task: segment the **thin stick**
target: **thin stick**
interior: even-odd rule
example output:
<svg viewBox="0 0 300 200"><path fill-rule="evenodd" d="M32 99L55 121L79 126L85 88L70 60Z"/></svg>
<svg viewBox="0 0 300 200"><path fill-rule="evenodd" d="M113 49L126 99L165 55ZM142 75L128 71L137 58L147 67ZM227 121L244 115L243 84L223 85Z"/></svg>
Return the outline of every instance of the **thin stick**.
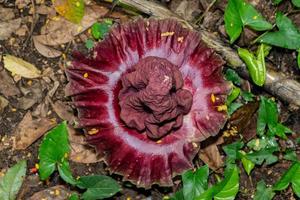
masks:
<svg viewBox="0 0 300 200"><path fill-rule="evenodd" d="M209 47L213 49L221 55L228 65L235 69L242 77L249 79L249 75L245 65L239 57L235 50L230 47L219 39L218 36L205 30L203 27L196 27L192 24L186 21L179 16L163 6L153 2L144 0L118 0L122 3L132 7L142 12L151 16L162 18L168 18L172 17L183 23L187 27L196 30L200 33L202 39ZM269 92L283 100L293 105L300 106L300 83L288 77L284 74L280 72L275 71L271 69L271 64L267 63L268 68L267 72L266 81L264 87Z"/></svg>

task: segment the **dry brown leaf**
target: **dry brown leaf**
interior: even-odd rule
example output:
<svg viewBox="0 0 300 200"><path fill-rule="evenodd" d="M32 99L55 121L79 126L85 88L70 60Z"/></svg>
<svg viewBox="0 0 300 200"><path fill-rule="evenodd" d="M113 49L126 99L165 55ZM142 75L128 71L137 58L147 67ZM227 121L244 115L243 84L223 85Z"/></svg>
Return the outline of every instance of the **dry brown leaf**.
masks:
<svg viewBox="0 0 300 200"><path fill-rule="evenodd" d="M37 51L42 55L48 58L53 58L58 57L62 55L62 52L58 50L55 49L55 48L47 46L39 42L36 37L33 37L33 39L34 45Z"/></svg>
<svg viewBox="0 0 300 200"><path fill-rule="evenodd" d="M4 97L0 96L0 112L1 114L8 105L8 102Z"/></svg>
<svg viewBox="0 0 300 200"><path fill-rule="evenodd" d="M200 145L205 147L201 147L201 148L198 154L200 159L206 164L213 170L217 170L221 167L224 165L222 164L224 164L219 151L217 145L221 144L224 142L223 137L218 137L217 140L212 140L216 138L209 139L209 141L206 141L202 144L209 142L209 144L204 146L205 145Z"/></svg>
<svg viewBox="0 0 300 200"><path fill-rule="evenodd" d="M49 188L36 193L28 199L31 200L44 200L42 199L49 200L67 200L71 193L71 191L67 189L67 188L62 185L58 185L58 186L51 187Z"/></svg>
<svg viewBox="0 0 300 200"><path fill-rule="evenodd" d="M73 122L75 119L75 117L71 108L67 105L61 101L57 100L54 104L51 100L49 101L53 109L60 118L69 122Z"/></svg>
<svg viewBox="0 0 300 200"><path fill-rule="evenodd" d="M15 82L13 80L8 74L5 70L0 70L0 93L2 93L5 97L16 96L14 95L19 95L20 93L19 89L15 86Z"/></svg>
<svg viewBox="0 0 300 200"><path fill-rule="evenodd" d="M41 76L41 71L39 70L32 64L23 60L23 59L10 55L5 55L4 57L3 55L4 68L5 68L14 74L16 74L26 78L37 78Z"/></svg>
<svg viewBox="0 0 300 200"><path fill-rule="evenodd" d="M54 127L57 123L54 121L48 120L50 119L40 117L36 119L33 119L32 116L31 112L27 112L26 114L14 132L15 140L14 138L13 148L22 150L27 148L29 146L44 134L50 129Z"/></svg>
<svg viewBox="0 0 300 200"><path fill-rule="evenodd" d="M67 43L73 40L75 36L81 33L87 29L94 24L97 20L98 19L103 16L108 12L107 8L100 6L94 5L92 6L86 7L85 15L81 21L81 24L78 25L68 21L62 17L58 16L55 17L49 20L49 21L43 28L42 26L41 35L36 36L32 37L39 42L39 43L50 46L54 46Z"/></svg>
<svg viewBox="0 0 300 200"><path fill-rule="evenodd" d="M27 86L20 85L21 92L25 95L19 98L18 99L17 107L21 109L26 110L30 108L35 104L42 101L43 95L43 87L40 81L35 81L31 86L25 85Z"/></svg>
<svg viewBox="0 0 300 200"><path fill-rule="evenodd" d="M0 40L5 40L9 38L13 32L14 32L20 27L22 19L20 18L14 19L15 16L13 12L13 9L7 8L3 8L1 5L0 7Z"/></svg>
<svg viewBox="0 0 300 200"><path fill-rule="evenodd" d="M37 6L36 9L36 13L39 14L44 15L48 15L48 18L54 17L56 15L56 11L51 7L44 5L39 5L41 6Z"/></svg>
<svg viewBox="0 0 300 200"><path fill-rule="evenodd" d="M89 146L85 140L85 136L83 134L79 133L77 133L75 129L72 127L70 126L68 127L69 139L71 147L70 160L71 160L78 163L87 163L85 164L91 163L95 163L101 161L101 157L98 155L93 147Z"/></svg>

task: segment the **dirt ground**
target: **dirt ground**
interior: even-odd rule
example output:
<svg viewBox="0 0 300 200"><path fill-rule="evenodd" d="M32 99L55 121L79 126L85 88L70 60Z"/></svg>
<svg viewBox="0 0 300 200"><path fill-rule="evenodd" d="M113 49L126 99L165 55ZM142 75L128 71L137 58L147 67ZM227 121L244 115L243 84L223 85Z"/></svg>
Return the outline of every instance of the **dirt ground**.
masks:
<svg viewBox="0 0 300 200"><path fill-rule="evenodd" d="M40 13L44 12L46 14L39 14L35 13L37 17L33 17L32 4L30 0L0 0L0 7L11 8L15 18L21 18L21 24L6 40L0 40L0 55L9 54L23 59L35 66L45 74L42 78L32 79L21 78L8 72L0 61L0 96L8 100L7 105L0 108L0 167L3 171L22 159L26 159L28 164L27 176L17 199L28 199L37 192L56 185L63 185L69 190L76 190L63 182L56 172L48 181L40 182L36 172L32 170L38 162L38 150L42 136L22 150L18 150L13 146L14 140L23 140L16 136L16 130L27 113L32 119L28 121L31 127L24 127L28 131L33 131L35 122L37 123L42 119L47 121L45 130L62 121L76 116L76 112L72 106L71 99L66 97L64 91L67 81L64 71L64 64L72 59L72 50L79 50L86 53L85 40L90 37L87 30L75 36L67 43L56 45L56 49L61 52L60 56L53 58L43 56L37 49L33 41L33 36L41 35L41 30L52 13L44 8ZM212 0L183 0L169 0L158 2L180 14L188 20L197 19L207 30L217 33L224 41L228 39L225 32L223 17L226 1L218 1L207 10ZM267 184L274 184L289 167L291 163L283 159L283 154L279 153L279 162L269 166L256 166L249 177L240 166L240 191L236 199L245 200L253 198L257 182L264 178ZM139 189L128 182L121 182L122 177L115 175L110 175L122 184L122 191L110 199L162 199L167 196L171 196L180 186L180 181L176 180L174 187L164 188L154 185L151 190ZM300 81L300 71L297 67L295 51L274 48L267 60L273 64L275 70L284 72L287 76ZM289 16L300 28L300 11L293 9L288 0L276 8L269 0L251 0L269 21L274 22L274 14L276 10L281 10ZM277 99L280 106L280 120L296 133L300 133L300 115L299 108ZM107 167L103 162L85 163L81 160L74 162L75 158L71 163L71 168L74 176L93 174L102 174L109 175ZM250 43L258 34L246 28L237 43L240 47L257 48ZM113 12L105 17L113 17L115 24L135 17L123 11L119 8L115 8ZM245 80L245 85L256 95L272 96L260 88ZM275 199L297 199L290 188L276 195ZM281 148L287 148L296 144L294 136L280 143ZM218 145L221 158L225 159L221 146L235 141L238 137L225 138L225 143ZM50 1L39 0L35 2L35 9L51 5ZM197 156L194 161L196 165L205 164ZM96 3L110 9L111 4ZM300 152L299 146L295 146L298 156ZM221 169L219 175L223 174ZM94 151L90 149L86 151ZM211 181L215 181L213 177Z"/></svg>

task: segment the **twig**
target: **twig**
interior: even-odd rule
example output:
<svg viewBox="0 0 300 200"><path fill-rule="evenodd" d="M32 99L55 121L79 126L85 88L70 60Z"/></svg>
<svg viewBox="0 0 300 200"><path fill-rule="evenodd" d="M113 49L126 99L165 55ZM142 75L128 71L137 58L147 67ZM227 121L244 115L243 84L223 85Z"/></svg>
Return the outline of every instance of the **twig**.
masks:
<svg viewBox="0 0 300 200"><path fill-rule="evenodd" d="M205 10L203 14L202 13L200 17L195 20L194 24L197 24L201 22L202 20L207 14L211 8L216 2L218 0L213 0L208 6Z"/></svg>
<svg viewBox="0 0 300 200"><path fill-rule="evenodd" d="M135 8L140 11L151 16L162 18L175 18L179 21L183 23L187 27L192 29L196 29L200 34L202 39L209 47L213 49L221 55L228 65L235 69L239 74L245 78L249 79L248 72L245 65L239 57L234 49L233 49L226 44L221 41L216 35L207 31L202 27L198 28L183 19L179 16L163 6L153 2L144 0L118 0L122 3ZM293 105L300 106L300 83L288 77L284 74L280 72L275 71L271 69L271 64L267 63L268 68L267 72L266 81L264 87L269 92L283 100Z"/></svg>
<svg viewBox="0 0 300 200"><path fill-rule="evenodd" d="M36 12L35 3L34 1L36 0L31 0L32 8L32 13L33 11L32 17L33 15L32 20L30 31L27 38L26 39L23 46L23 50L27 47L29 40L30 40L34 30L36 23Z"/></svg>

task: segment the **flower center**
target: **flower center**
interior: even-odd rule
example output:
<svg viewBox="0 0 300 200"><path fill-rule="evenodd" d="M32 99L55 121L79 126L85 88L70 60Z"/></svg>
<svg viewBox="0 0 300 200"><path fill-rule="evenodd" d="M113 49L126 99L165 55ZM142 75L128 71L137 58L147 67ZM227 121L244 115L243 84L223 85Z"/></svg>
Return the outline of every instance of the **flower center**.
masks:
<svg viewBox="0 0 300 200"><path fill-rule="evenodd" d="M171 132L171 130L179 128L182 124L183 120L183 115L188 113L190 111L192 104L192 95L188 90L182 89L183 85L183 81L182 76L177 66L174 65L166 59L155 57L147 57L142 59L133 67L133 71L122 75L121 79L123 88L121 90L119 94L119 104L121 108L120 116L127 126L142 131L146 130L146 134L152 139L158 139L166 135Z"/></svg>

